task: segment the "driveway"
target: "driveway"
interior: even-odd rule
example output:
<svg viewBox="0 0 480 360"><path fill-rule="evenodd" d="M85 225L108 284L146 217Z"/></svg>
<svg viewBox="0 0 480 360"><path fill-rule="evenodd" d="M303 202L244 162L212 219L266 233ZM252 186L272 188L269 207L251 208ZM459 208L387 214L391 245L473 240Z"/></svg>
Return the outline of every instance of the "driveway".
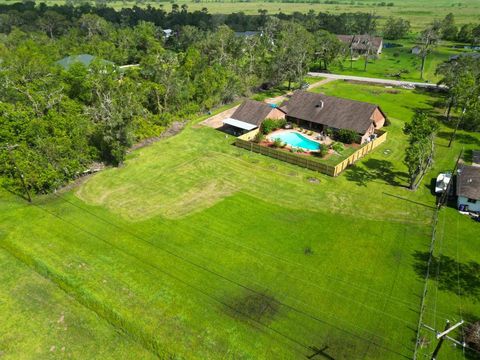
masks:
<svg viewBox="0 0 480 360"><path fill-rule="evenodd" d="M397 86L411 86L423 88L434 88L447 89L446 85L439 85L432 83L419 82L396 80L378 78L374 78L355 76L336 74L324 73L314 72L310 72L308 76L319 77L324 77L328 79L337 80L348 80L361 82L382 84L386 85Z"/></svg>

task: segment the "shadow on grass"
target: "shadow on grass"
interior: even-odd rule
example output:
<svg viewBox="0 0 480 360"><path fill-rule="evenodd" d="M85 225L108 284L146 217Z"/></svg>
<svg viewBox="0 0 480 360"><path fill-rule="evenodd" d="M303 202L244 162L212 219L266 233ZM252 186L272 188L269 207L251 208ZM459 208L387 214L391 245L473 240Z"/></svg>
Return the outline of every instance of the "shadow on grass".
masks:
<svg viewBox="0 0 480 360"><path fill-rule="evenodd" d="M471 145L480 146L480 140L473 136L468 134L458 133L457 133L455 137L454 142L457 142L466 145ZM448 140L451 138L452 132L441 131L437 133L437 137Z"/></svg>
<svg viewBox="0 0 480 360"><path fill-rule="evenodd" d="M370 182L379 180L383 180L390 185L395 186L404 186L399 180L407 175L402 172L395 171L394 166L389 160L369 159L361 163L362 166L354 165L346 170L346 178L350 181L354 182L359 186L366 186Z"/></svg>
<svg viewBox="0 0 480 360"><path fill-rule="evenodd" d="M431 276L431 280L436 281L440 290L450 292L463 297L469 297L475 299L480 299L480 264L474 261L465 263L459 262L449 256L443 255L432 258L431 269L434 269L434 275L439 268L438 276ZM429 252L424 252L416 251L413 255L415 261L414 266L414 270L420 278L424 279L426 273L429 256Z"/></svg>

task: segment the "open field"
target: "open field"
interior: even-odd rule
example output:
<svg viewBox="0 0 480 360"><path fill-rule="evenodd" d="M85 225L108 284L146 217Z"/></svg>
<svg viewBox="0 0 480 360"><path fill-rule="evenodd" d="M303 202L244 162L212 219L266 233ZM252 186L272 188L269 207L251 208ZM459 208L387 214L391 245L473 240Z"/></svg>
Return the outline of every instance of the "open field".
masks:
<svg viewBox="0 0 480 360"><path fill-rule="evenodd" d="M416 45L414 39L408 41L393 41L391 42L401 46L389 48L384 48L378 59L370 59L365 72L364 67L364 58L359 58L351 63L349 59L344 60L341 65L333 66L329 70L334 73L349 75L415 81L422 81L420 77L421 61L421 57L411 53L411 49ZM424 76L424 80L433 83L439 82L440 78L434 74L438 65L447 60L452 56L463 52L463 50L453 49L454 43L442 41L432 52L427 58L425 66ZM385 42L390 42L386 39Z"/></svg>
<svg viewBox="0 0 480 360"><path fill-rule="evenodd" d="M442 126L437 142L437 155L433 170L415 193L405 188L405 168L402 162L406 140L400 129L418 107L439 116L443 99L436 94L335 81L314 90L379 104L391 119L388 141L338 178L332 178L233 147L233 137L197 124L204 118L192 122L182 133L131 153L125 166L97 173L73 191L41 198L29 206L9 194L0 194L0 254L3 263L14 265L6 280L22 276L29 282L40 282L60 295L54 298L39 291L37 301L52 309L44 318L57 322L60 308L75 314L89 325L88 339L103 339L98 345L104 351L121 336L110 331L113 326L124 336L123 348L118 349L121 358L145 358L141 351L160 356L191 359L297 359L312 353L310 345L337 359L400 359L412 356L423 279L421 255L428 251L434 202L429 181L440 170L451 169L460 148L480 148L480 135L460 132L453 148L446 147L450 130ZM0 292L0 323L8 325L0 330L0 349L6 358L18 358L24 348L40 357L50 357L50 347L58 343L39 337L34 351L28 342L16 343L16 337L6 337L4 332L17 325L19 334L44 329L32 329L22 309L14 305L15 292ZM476 242L474 224L447 208L441 221L455 224L473 235L457 238L455 229L444 226L443 254L452 257L457 245L460 265L480 261L480 254L473 252ZM428 302L427 316L457 318L460 310L478 318L478 293L457 297L440 285L436 305ZM452 360L462 354L446 346ZM73 335L60 344L73 342ZM10 287L2 280L1 289Z"/></svg>
<svg viewBox="0 0 480 360"><path fill-rule="evenodd" d="M305 2L291 3L276 1L269 2L259 1L244 2L224 1L226 2L181 0L174 2L179 5L187 4L190 11L199 10L206 7L210 13L228 14L234 12L243 12L247 14L258 14L258 9L265 9L271 14L279 13L306 12L310 10L334 13L353 12L373 12L380 17L380 24L389 16L403 17L411 21L414 31L417 31L436 18L440 19L451 12L455 15L456 22L460 25L471 22L478 22L478 16L480 12L480 3L476 0L464 0L460 1L446 0L436 0L428 1L428 7L424 1L410 0L393 0L394 6L376 6L382 1L370 0L353 1L353 5L351 1L339 0L339 4L311 3ZM124 7L141 6L151 5L155 7L162 6L167 10L171 9L171 3L160 3L152 1L147 1L143 4L139 5L132 1L115 1L108 4L117 9ZM49 4L64 4L64 0L45 0ZM1 0L1 2L8 3L8 0Z"/></svg>

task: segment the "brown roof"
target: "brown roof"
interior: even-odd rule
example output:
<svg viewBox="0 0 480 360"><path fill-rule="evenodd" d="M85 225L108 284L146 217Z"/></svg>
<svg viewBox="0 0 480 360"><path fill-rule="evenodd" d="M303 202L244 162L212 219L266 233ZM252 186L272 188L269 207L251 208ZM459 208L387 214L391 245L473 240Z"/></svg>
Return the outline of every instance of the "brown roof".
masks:
<svg viewBox="0 0 480 360"><path fill-rule="evenodd" d="M292 96L281 108L286 112L287 116L295 118L325 125L339 129L349 129L361 134L365 133L371 125L373 120L371 118L373 113L377 108L382 111L377 105L369 103L351 100L298 90Z"/></svg>
<svg viewBox="0 0 480 360"><path fill-rule="evenodd" d="M472 153L472 162L475 164L480 165L480 150L474 150Z"/></svg>
<svg viewBox="0 0 480 360"><path fill-rule="evenodd" d="M352 49L357 50L366 50L369 40L375 49L377 49L382 45L383 39L382 37L378 37L366 35L336 35L338 39L349 46L352 46Z"/></svg>
<svg viewBox="0 0 480 360"><path fill-rule="evenodd" d="M464 165L459 170L457 178L457 196L460 196L476 200L480 200L480 167Z"/></svg>
<svg viewBox="0 0 480 360"><path fill-rule="evenodd" d="M242 103L232 115L231 118L252 124L259 126L263 120L267 118L268 115L273 109L272 105L262 102L251 100L247 100Z"/></svg>

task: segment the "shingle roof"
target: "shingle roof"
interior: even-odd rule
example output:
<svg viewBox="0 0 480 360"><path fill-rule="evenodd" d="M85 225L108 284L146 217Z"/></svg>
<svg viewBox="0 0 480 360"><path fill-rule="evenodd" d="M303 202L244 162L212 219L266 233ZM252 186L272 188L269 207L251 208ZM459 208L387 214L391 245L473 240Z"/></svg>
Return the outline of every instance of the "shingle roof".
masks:
<svg viewBox="0 0 480 360"><path fill-rule="evenodd" d="M480 165L480 150L474 150L472 153L472 163L479 165Z"/></svg>
<svg viewBox="0 0 480 360"><path fill-rule="evenodd" d="M252 124L259 126L261 123L268 115L273 109L272 105L262 102L251 100L247 100L242 103L232 115L231 118Z"/></svg>
<svg viewBox="0 0 480 360"><path fill-rule="evenodd" d="M292 96L282 107L282 110L286 112L287 116L299 119L321 124L340 129L348 129L356 131L357 133L364 134L372 124L372 114L377 108L381 111L377 105L369 103L351 100L298 90Z"/></svg>
<svg viewBox="0 0 480 360"><path fill-rule="evenodd" d="M377 37L366 35L336 35L339 40L347 44L352 46L352 49L357 50L366 50L367 48L368 40L372 44L375 49L378 49L381 45L383 41L383 37Z"/></svg>
<svg viewBox="0 0 480 360"><path fill-rule="evenodd" d="M460 196L477 200L480 200L480 167L464 165L459 170L457 178L457 196Z"/></svg>

